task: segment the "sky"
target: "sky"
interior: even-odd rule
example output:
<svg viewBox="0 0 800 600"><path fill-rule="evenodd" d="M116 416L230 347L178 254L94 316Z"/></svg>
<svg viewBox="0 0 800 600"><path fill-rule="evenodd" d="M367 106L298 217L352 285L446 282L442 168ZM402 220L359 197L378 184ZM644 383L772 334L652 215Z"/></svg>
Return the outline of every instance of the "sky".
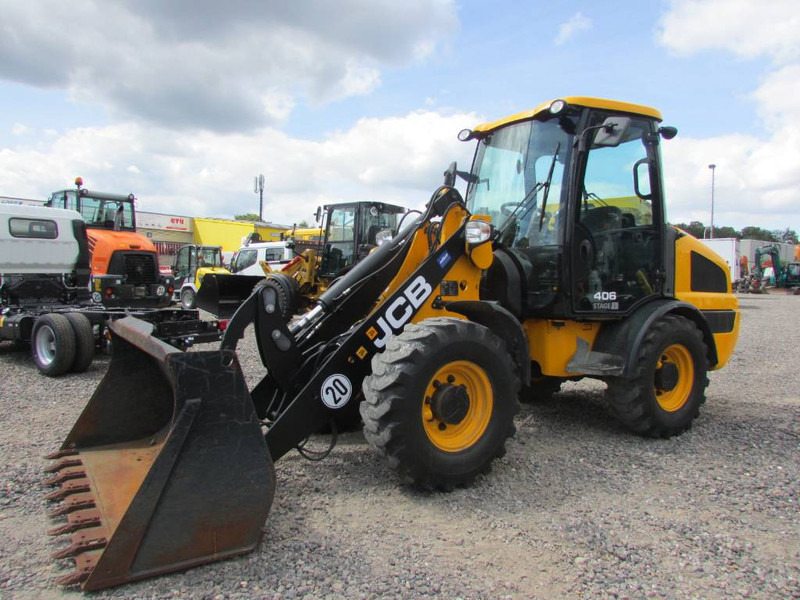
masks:
<svg viewBox="0 0 800 600"><path fill-rule="evenodd" d="M260 211L253 177L264 174L264 220L287 225L312 220L317 205L356 200L378 200L418 208L426 203L450 161L468 169L475 146L457 141L457 131L528 109L562 96L594 96L654 106L680 134L662 144L669 221L710 223L713 163L714 226L800 229L800 4L795 0L621 0L554 2L535 0L403 0L226 0L72 0L0 1L0 196L43 199L81 175L88 189L137 195L139 210L189 216L226 218Z"/></svg>

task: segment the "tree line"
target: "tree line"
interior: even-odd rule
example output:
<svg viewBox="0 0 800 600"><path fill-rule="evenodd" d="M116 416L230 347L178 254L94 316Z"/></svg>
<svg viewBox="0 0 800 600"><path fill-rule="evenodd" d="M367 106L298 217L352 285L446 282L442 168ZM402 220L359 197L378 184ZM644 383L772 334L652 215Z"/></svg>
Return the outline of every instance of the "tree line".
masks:
<svg viewBox="0 0 800 600"><path fill-rule="evenodd" d="M781 230L767 230L760 227L750 226L737 230L732 227L726 226L715 226L713 234L714 238L724 238L751 239L772 242L779 242L796 244L799 243L797 231L787 228ZM710 228L699 221L693 221L687 224L681 223L673 224L677 227L685 231L698 238L710 237L709 232Z"/></svg>

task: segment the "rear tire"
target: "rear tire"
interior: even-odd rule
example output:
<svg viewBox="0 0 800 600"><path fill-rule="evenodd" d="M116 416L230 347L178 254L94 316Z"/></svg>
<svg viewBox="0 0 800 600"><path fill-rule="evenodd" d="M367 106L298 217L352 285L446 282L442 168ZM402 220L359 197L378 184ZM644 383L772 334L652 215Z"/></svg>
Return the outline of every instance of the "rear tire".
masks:
<svg viewBox="0 0 800 600"><path fill-rule="evenodd" d="M630 377L613 377L607 379L608 388L606 397L612 413L629 429L644 436L667 438L677 435L690 428L705 400L705 389L708 384L707 372L708 366L707 349L701 332L696 325L687 319L674 315L666 315L651 326L644 339L635 359Z"/></svg>
<svg viewBox="0 0 800 600"><path fill-rule="evenodd" d="M95 350L95 339L91 322L86 315L75 312L64 314L74 331L76 342L76 353L70 371L78 373L85 372L91 364L94 358Z"/></svg>
<svg viewBox="0 0 800 600"><path fill-rule="evenodd" d="M194 309L196 304L196 294L194 290L188 287L181 291L181 303L184 309Z"/></svg>
<svg viewBox="0 0 800 600"><path fill-rule="evenodd" d="M361 408L366 440L387 458L390 466L407 482L422 488L447 490L471 484L478 475L489 471L493 460L505 454L505 441L515 433L513 419L519 408L518 397L520 384L515 365L502 339L480 324L455 318L435 318L406 326L403 332L390 338L385 351L372 359L372 373L363 382L364 399Z"/></svg>
<svg viewBox="0 0 800 600"><path fill-rule="evenodd" d="M38 318L33 327L31 337L31 349L33 358L37 367L42 374L53 377L61 375L68 371L74 362L76 351L76 337L70 322L63 314L47 314Z"/></svg>

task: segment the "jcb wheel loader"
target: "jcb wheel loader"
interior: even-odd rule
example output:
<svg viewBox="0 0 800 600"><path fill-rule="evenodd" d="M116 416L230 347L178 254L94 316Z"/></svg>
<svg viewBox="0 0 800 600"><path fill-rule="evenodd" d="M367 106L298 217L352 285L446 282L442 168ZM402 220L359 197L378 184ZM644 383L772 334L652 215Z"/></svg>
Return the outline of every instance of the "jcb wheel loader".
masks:
<svg viewBox="0 0 800 600"><path fill-rule="evenodd" d="M330 285L311 310L289 324L281 317L275 287L262 286L233 315L218 351L182 353L149 336L146 324L131 318L113 323L114 351L109 370L57 455L51 497L65 501L55 512L68 515L68 523L55 532L73 532L72 544L58 555L76 557L77 571L62 581L97 589L253 550L276 487L271 464L295 447L302 451L305 438L360 398L365 436L404 480L419 487L446 490L471 483L503 454L519 404L537 385L591 376L606 381L612 410L623 423L643 436L670 437L690 427L704 399L708 370L723 368L735 347L740 318L725 262L700 242L666 224L659 146L678 132L660 125L661 113L645 106L592 98L568 97L459 134L460 139L477 141L473 166L468 174L451 165L423 213ZM248 391L235 354L236 344L251 323L268 374ZM465 200L454 187L456 176L468 180Z"/></svg>

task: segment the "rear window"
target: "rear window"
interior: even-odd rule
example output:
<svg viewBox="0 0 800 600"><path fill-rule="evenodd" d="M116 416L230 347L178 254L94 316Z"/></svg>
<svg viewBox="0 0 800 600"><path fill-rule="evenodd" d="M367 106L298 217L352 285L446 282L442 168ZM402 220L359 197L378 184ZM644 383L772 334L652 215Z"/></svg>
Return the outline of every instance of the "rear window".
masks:
<svg viewBox="0 0 800 600"><path fill-rule="evenodd" d="M55 221L40 219L18 218L11 218L9 221L9 231L12 237L23 238L54 239L58 238L58 227Z"/></svg>

